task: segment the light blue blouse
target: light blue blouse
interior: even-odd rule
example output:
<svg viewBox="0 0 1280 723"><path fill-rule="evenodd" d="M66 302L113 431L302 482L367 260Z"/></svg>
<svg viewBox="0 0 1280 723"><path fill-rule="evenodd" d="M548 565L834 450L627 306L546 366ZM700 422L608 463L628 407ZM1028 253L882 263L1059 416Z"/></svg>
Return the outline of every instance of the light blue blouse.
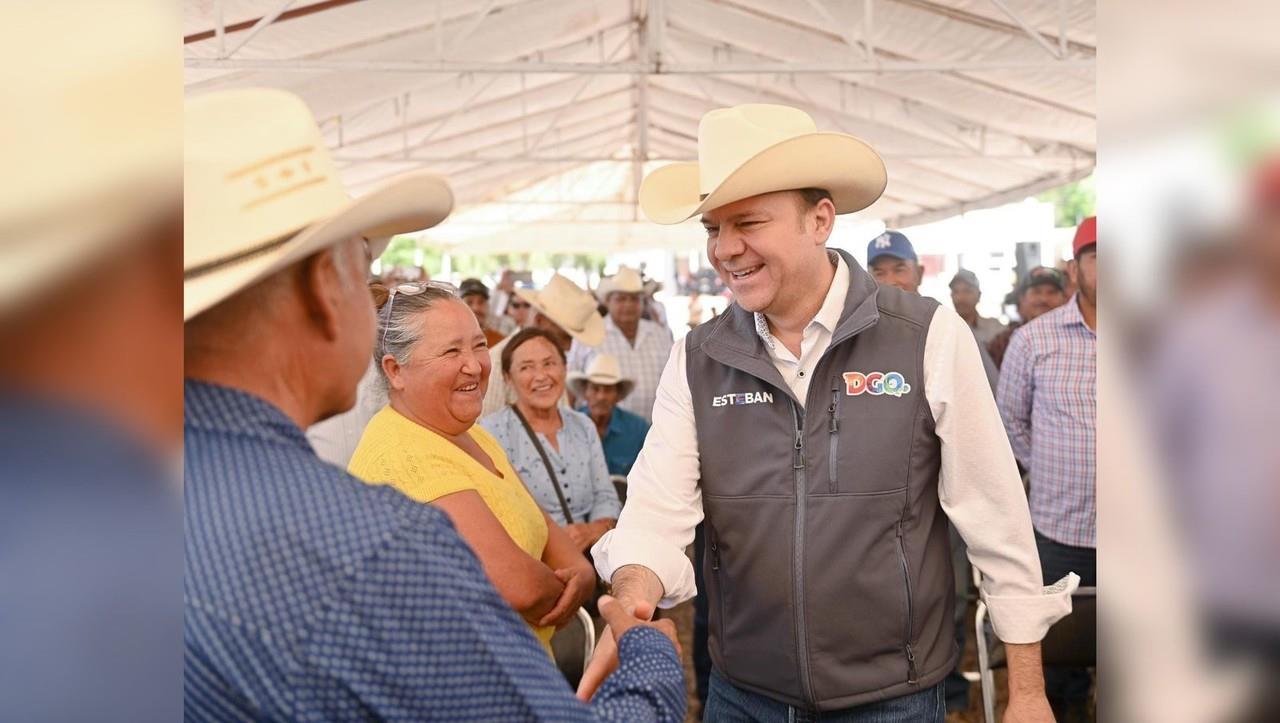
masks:
<svg viewBox="0 0 1280 723"><path fill-rule="evenodd" d="M602 446L594 425L586 415L561 406L562 427L557 435L559 450L552 446L543 434L538 435L559 480L569 508L576 523L618 518L621 506L610 477ZM505 450L513 467L518 473L539 505L559 524L566 524L552 481L538 452L511 406L505 406L501 410L481 419L480 424L495 437Z"/></svg>

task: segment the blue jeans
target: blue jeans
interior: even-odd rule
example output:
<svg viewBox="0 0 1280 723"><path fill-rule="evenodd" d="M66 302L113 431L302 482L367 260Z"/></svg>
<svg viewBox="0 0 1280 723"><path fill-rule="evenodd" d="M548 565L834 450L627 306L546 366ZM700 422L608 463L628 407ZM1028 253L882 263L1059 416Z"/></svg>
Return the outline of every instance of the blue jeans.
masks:
<svg viewBox="0 0 1280 723"><path fill-rule="evenodd" d="M1096 549L1068 546L1046 537L1037 531L1034 535L1041 562L1045 585L1051 584L1070 571L1079 574L1082 586L1097 586ZM1058 720L1064 720L1070 708L1082 708L1087 705L1092 681L1087 668L1077 668L1061 666L1045 666L1044 673L1047 696Z"/></svg>
<svg viewBox="0 0 1280 723"><path fill-rule="evenodd" d="M706 723L806 723L812 721L829 721L841 723L943 723L945 719L945 700L943 684L885 701L877 702L840 710L819 713L793 707L760 694L735 687L713 668L711 672L709 692L703 719Z"/></svg>

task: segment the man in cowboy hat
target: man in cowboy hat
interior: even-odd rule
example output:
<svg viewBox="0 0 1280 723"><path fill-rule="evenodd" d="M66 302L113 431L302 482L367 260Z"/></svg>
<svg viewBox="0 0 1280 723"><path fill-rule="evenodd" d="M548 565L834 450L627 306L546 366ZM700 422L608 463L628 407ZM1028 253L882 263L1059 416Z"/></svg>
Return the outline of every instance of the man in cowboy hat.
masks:
<svg viewBox="0 0 1280 723"><path fill-rule="evenodd" d="M623 265L614 276L604 278L595 294L608 310L604 323L603 341L595 348L576 343L568 356L569 371L584 371L597 353L611 353L618 359L622 372L635 383L635 389L620 406L650 421L659 378L674 342L669 329L643 317L645 285L640 273L632 268Z"/></svg>
<svg viewBox="0 0 1280 723"><path fill-rule="evenodd" d="M185 698L187 719L564 719L589 717L527 627L498 595L474 556L443 513L384 486L369 486L316 457L301 430L351 406L374 345L375 318L365 281L370 259L383 251L390 235L435 226L451 211L452 194L442 179L420 173L401 177L353 201L347 198L318 127L302 100L282 91L251 89L209 94L189 101L186 112L185 383L186 560L185 592ZM676 651L659 629L628 628L622 674L605 683L606 697L596 712L620 718L641 714L667 720L682 720L685 696ZM600 605L606 618L631 622L614 600Z"/></svg>
<svg viewBox="0 0 1280 723"><path fill-rule="evenodd" d="M176 479L182 399L175 389L181 364L180 292L176 276L181 245L181 114L175 91L182 73L172 54L178 19L153 2L126 0L112 4L70 0L57 3L8 3L0 13L0 83L4 88L4 131L0 139L0 376L0 672L0 717L11 720L173 721L182 715L175 696L181 673L173 658L183 622L172 595L184 572L179 554L181 482Z"/></svg>
<svg viewBox="0 0 1280 723"><path fill-rule="evenodd" d="M635 388L634 380L623 376L616 357L610 354L597 354L584 372L571 372L566 382L576 399L583 400L579 410L590 417L595 424L603 447L610 475L626 475L630 470L643 444L649 425L643 418L618 406Z"/></svg>
<svg viewBox="0 0 1280 723"><path fill-rule="evenodd" d="M652 428L629 478L629 496L617 526L593 547L593 560L618 597L640 618L694 596L693 569L684 552L700 519L708 532L705 562L713 664L706 719L779 720L837 710L852 719L942 720L941 682L958 659L952 626L953 584L946 522L950 518L968 543L970 560L984 574L983 592L997 633L1008 649L1010 692L1007 720L1051 720L1043 688L1038 642L1051 624L1069 610L1073 576L1044 588L1025 495L968 326L936 301L877 284L850 255L825 248L837 215L871 206L886 186L885 166L874 150L853 136L818 131L807 113L780 105L749 105L710 111L699 123L699 162L670 164L648 175L639 192L641 208L656 223L678 223L699 214L708 235L708 256L736 299L729 311L693 330L671 356L660 383ZM585 698L610 664L613 646L606 635L578 693Z"/></svg>
<svg viewBox="0 0 1280 723"><path fill-rule="evenodd" d="M535 312L530 326L548 331L566 353L580 345L585 349L599 345L604 337L605 322L598 312L594 297L557 272L541 291L521 288L514 289L512 296L529 304ZM482 408L482 415L490 414L515 401L514 395L500 373L491 373ZM500 369L501 354L508 340L504 340L489 350L494 369ZM569 405L567 392L561 403Z"/></svg>

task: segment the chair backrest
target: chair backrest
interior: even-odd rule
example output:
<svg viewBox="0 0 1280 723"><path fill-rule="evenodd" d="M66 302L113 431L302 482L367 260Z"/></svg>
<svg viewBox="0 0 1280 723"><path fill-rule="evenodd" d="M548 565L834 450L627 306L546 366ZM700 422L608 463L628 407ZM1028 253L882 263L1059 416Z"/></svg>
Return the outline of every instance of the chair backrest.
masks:
<svg viewBox="0 0 1280 723"><path fill-rule="evenodd" d="M1086 667L1096 666L1097 650L1096 623L1096 606L1097 600L1096 587L1079 587L1072 596L1072 613L1051 626L1042 643L1042 656L1044 664L1051 665Z"/></svg>
<svg viewBox="0 0 1280 723"><path fill-rule="evenodd" d="M627 477L624 475L611 475L611 480L615 487L620 503L625 505L626 500L627 482Z"/></svg>

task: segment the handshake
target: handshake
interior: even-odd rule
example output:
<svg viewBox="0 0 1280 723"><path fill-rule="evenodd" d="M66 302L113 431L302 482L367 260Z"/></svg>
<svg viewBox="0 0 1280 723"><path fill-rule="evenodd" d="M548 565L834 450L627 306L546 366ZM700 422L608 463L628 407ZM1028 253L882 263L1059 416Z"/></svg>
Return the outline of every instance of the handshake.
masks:
<svg viewBox="0 0 1280 723"><path fill-rule="evenodd" d="M584 701L589 701L601 684L619 665L619 660L617 640L630 629L639 626L655 628L664 634L675 647L678 657L681 652L674 624L669 620L650 621L656 609L652 603L605 595L600 598L598 608L606 623L606 627L584 671L577 690L577 697Z"/></svg>

